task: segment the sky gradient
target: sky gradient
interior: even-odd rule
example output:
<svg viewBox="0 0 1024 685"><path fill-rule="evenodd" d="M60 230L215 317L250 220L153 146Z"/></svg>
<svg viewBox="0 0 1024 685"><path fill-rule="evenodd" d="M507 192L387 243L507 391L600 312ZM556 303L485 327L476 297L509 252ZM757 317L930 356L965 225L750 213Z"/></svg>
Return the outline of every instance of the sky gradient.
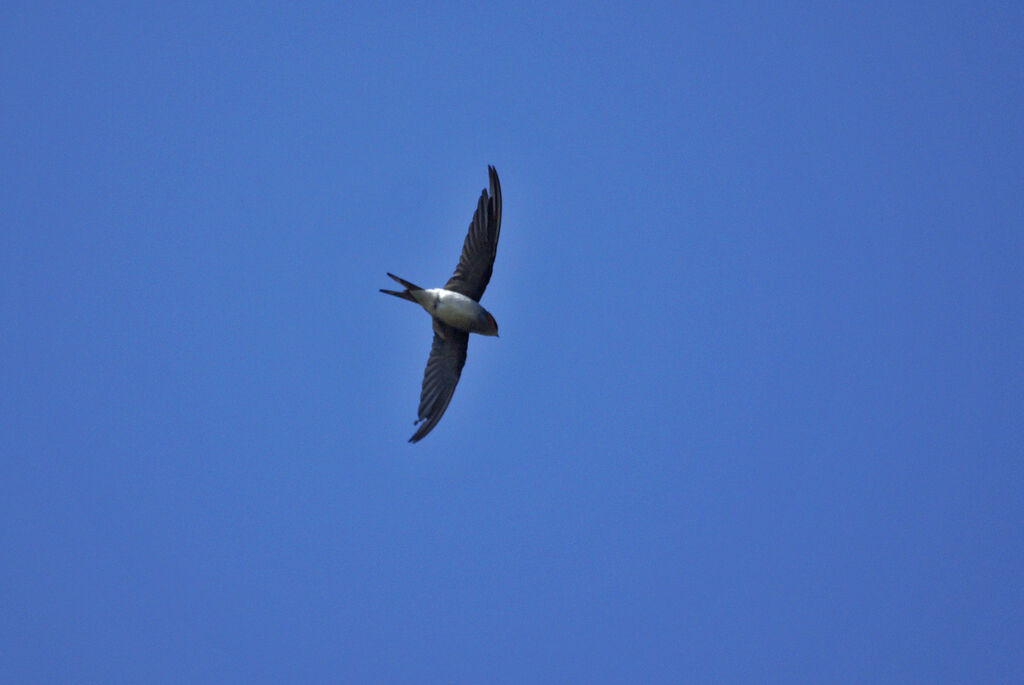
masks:
<svg viewBox="0 0 1024 685"><path fill-rule="evenodd" d="M1024 9L1012 3L902 3L863 8L785 2L769 9L740 3L515 3L183 3L6 3L0 13L0 548L0 682L154 682L717 682L1013 682L1024 672L1024 127ZM427 287L443 285L453 269L489 163L501 174L504 222L493 277L482 302L498 320L501 338L471 337L464 375L444 419L420 444L408 445L432 332L423 310L379 293L389 271Z"/></svg>

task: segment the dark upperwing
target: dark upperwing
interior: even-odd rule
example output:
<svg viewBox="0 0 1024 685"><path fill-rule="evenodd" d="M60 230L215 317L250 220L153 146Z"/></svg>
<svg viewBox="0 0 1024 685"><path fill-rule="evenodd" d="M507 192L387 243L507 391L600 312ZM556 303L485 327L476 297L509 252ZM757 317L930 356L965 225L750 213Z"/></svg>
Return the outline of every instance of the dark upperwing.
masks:
<svg viewBox="0 0 1024 685"><path fill-rule="evenodd" d="M493 166L488 166L490 194L485 188L481 195L465 239L459 262L452 276L444 286L445 289L458 292L479 302L491 277L500 231L502 207L501 189L497 173Z"/></svg>

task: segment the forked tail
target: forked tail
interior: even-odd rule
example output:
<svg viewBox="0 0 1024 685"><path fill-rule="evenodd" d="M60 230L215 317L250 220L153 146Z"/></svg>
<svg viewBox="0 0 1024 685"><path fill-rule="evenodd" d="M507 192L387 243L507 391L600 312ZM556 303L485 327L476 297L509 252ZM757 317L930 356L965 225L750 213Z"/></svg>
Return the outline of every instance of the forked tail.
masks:
<svg viewBox="0 0 1024 685"><path fill-rule="evenodd" d="M407 281L388 272L387 275L394 280L401 284L406 290L402 291L397 291L384 289L380 289L380 292L388 294L413 302L418 302L410 293L410 291L417 291L423 289Z"/></svg>

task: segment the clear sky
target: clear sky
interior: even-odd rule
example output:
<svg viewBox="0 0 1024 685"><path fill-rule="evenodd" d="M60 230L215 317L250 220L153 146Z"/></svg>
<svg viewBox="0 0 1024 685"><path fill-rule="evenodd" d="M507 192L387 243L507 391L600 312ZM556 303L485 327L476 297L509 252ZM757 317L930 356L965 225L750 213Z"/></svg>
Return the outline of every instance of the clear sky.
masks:
<svg viewBox="0 0 1024 685"><path fill-rule="evenodd" d="M0 23L0 682L861 683L1013 682L1024 670L1024 15L1020 3L551 3L4 3ZM453 269L489 163L499 169L505 213L494 276L482 302L500 322L501 338L472 337L463 378L445 418L421 444L409 445L432 330L422 309L378 293L389 270L423 286L441 286Z"/></svg>

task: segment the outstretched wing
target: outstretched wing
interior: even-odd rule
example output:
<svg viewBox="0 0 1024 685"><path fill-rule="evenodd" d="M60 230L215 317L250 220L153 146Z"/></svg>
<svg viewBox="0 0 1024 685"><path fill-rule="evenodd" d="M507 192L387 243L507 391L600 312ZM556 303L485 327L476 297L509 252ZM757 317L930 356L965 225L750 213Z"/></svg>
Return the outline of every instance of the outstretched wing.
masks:
<svg viewBox="0 0 1024 685"><path fill-rule="evenodd" d="M417 423L423 422L409 441L415 443L428 434L440 420L448 407L460 377L466 358L469 334L434 319L435 329L431 351L428 360L423 381Z"/></svg>
<svg viewBox="0 0 1024 685"><path fill-rule="evenodd" d="M502 207L501 191L498 176L493 166L488 166L490 193L485 189L482 193L465 239L459 262L452 276L444 287L479 301L491 277L500 231Z"/></svg>

